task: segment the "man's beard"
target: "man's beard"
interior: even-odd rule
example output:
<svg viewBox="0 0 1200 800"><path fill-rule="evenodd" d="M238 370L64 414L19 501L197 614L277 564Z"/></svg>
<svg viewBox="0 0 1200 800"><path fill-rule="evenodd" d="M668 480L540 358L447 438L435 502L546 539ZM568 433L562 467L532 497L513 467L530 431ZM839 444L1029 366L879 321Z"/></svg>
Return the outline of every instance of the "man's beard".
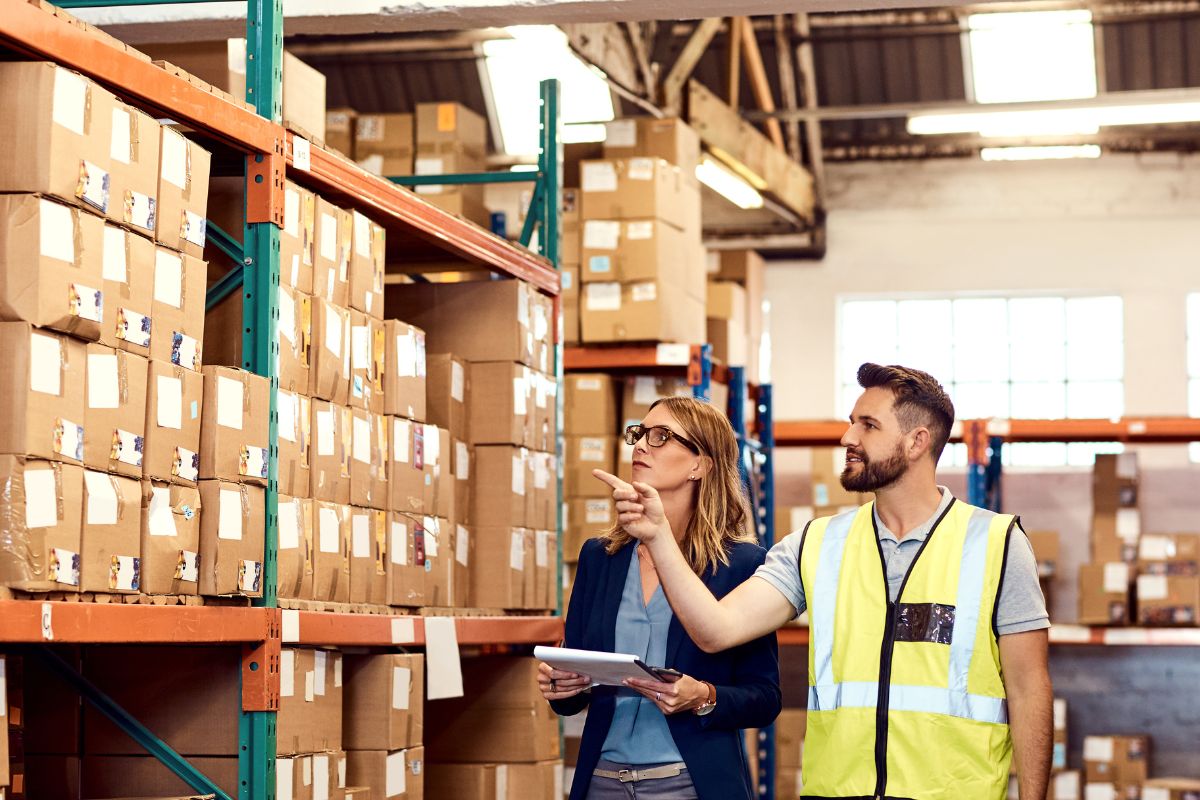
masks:
<svg viewBox="0 0 1200 800"><path fill-rule="evenodd" d="M839 480L846 491L863 493L873 492L890 487L903 477L907 470L908 463L904 453L904 443L900 442L890 457L878 462L869 459L863 450L853 453L861 459L862 469L855 474L851 472L851 465L847 464Z"/></svg>

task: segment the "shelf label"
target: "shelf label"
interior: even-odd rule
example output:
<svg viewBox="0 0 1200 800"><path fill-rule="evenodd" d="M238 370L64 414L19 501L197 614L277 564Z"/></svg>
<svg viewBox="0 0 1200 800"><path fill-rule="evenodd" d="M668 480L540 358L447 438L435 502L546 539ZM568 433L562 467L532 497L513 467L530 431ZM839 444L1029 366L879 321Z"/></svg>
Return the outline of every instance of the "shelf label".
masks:
<svg viewBox="0 0 1200 800"><path fill-rule="evenodd" d="M41 606L41 631L43 640L50 641L54 640L52 624L52 603L43 603Z"/></svg>
<svg viewBox="0 0 1200 800"><path fill-rule="evenodd" d="M1087 643L1091 641L1091 630L1088 626L1072 625L1053 625L1050 632L1050 641L1057 643Z"/></svg>
<svg viewBox="0 0 1200 800"><path fill-rule="evenodd" d="M663 366L687 366L690 361L690 346L686 344L681 344L659 343L656 349L656 364Z"/></svg>
<svg viewBox="0 0 1200 800"><path fill-rule="evenodd" d="M409 617L393 617L391 620L391 640L392 644L410 644L415 643L416 639L415 632L415 622L413 618Z"/></svg>
<svg viewBox="0 0 1200 800"><path fill-rule="evenodd" d="M283 643L300 643L300 627L299 610L294 610L284 609L282 612L281 638Z"/></svg>
<svg viewBox="0 0 1200 800"><path fill-rule="evenodd" d="M307 172L311 171L311 146L309 141L299 136L293 136L293 166L297 169Z"/></svg>

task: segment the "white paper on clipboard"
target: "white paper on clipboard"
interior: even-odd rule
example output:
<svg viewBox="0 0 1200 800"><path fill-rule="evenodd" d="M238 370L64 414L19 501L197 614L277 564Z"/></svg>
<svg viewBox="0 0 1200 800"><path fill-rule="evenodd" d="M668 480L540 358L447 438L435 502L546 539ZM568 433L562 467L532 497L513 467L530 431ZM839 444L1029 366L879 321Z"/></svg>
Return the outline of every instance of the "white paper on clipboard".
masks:
<svg viewBox="0 0 1200 800"><path fill-rule="evenodd" d="M593 685L622 686L625 679L657 680L658 678L638 664L639 659L635 655L556 647L538 646L534 648L534 657L560 670L573 672L590 677Z"/></svg>

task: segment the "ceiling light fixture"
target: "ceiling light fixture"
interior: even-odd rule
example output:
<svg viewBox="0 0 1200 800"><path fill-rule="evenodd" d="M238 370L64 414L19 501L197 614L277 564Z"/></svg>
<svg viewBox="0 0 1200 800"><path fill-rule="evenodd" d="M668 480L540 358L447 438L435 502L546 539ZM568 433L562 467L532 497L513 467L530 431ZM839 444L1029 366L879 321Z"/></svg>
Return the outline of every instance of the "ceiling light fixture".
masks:
<svg viewBox="0 0 1200 800"><path fill-rule="evenodd" d="M1095 134L1101 127L1131 125L1174 124L1200 121L1200 102L1188 101L1149 103L1122 103L1115 98L1111 105L1061 109L973 111L963 112L934 112L914 114L908 118L907 131L914 135L936 135L974 133L984 136L1023 136L1077 134Z"/></svg>
<svg viewBox="0 0 1200 800"><path fill-rule="evenodd" d="M755 209L762 208L764 204L762 195L745 180L712 158L705 155L695 169L696 179L738 207L744 209Z"/></svg>
<svg viewBox="0 0 1200 800"><path fill-rule="evenodd" d="M1089 145L1067 146L994 147L981 149L980 154L983 161L1021 161L1086 158L1090 159L1099 158L1101 154L1101 147L1090 143Z"/></svg>

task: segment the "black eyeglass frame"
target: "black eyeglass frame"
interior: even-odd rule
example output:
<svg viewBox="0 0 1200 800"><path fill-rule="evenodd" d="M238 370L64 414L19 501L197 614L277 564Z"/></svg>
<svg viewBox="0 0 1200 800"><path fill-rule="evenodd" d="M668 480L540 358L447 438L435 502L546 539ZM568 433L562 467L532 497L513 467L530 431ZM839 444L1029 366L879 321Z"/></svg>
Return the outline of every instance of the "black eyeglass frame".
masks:
<svg viewBox="0 0 1200 800"><path fill-rule="evenodd" d="M624 439L627 444L634 445L644 437L646 437L647 445L651 447L661 447L671 440L677 441L696 456L701 454L700 448L694 443L666 426L644 426L640 424L626 426L624 434ZM659 444L653 444L648 435L651 430L658 430L663 431L665 435L663 441Z"/></svg>

